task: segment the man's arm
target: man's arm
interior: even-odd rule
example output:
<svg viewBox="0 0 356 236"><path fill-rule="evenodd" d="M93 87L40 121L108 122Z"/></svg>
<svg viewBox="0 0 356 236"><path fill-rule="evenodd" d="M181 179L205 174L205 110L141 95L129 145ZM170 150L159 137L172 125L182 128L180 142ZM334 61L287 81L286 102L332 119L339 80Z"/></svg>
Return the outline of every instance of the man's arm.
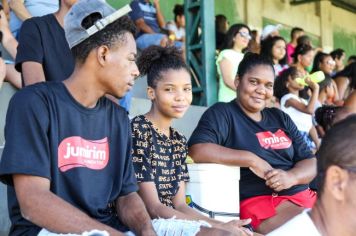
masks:
<svg viewBox="0 0 356 236"><path fill-rule="evenodd" d="M24 0L10 0L9 2L9 6L11 9L16 15L19 19L23 21L32 17L33 16L29 13L24 4Z"/></svg>
<svg viewBox="0 0 356 236"><path fill-rule="evenodd" d="M154 2L153 3L156 9L157 20L159 25L161 29L165 28L166 24L165 20L160 8L159 0L154 0Z"/></svg>
<svg viewBox="0 0 356 236"><path fill-rule="evenodd" d="M111 234L109 235L124 235L119 232L91 218L86 214L54 194L50 190L50 182L48 179L41 177L26 175L17 175L13 175L13 180L17 198L20 206L21 212L24 218L41 227L56 233L74 233L78 234L95 229L101 230L105 230Z"/></svg>
<svg viewBox="0 0 356 236"><path fill-rule="evenodd" d="M133 192L118 198L116 204L116 208L118 215L119 219L127 226L137 235L154 236L156 234L151 223L151 220L148 213L142 200L136 192Z"/></svg>
<svg viewBox="0 0 356 236"><path fill-rule="evenodd" d="M41 63L30 61L25 61L27 62L23 62L21 66L22 68L22 74L25 86L26 86L40 82L41 82L45 81L45 77L43 67Z"/></svg>

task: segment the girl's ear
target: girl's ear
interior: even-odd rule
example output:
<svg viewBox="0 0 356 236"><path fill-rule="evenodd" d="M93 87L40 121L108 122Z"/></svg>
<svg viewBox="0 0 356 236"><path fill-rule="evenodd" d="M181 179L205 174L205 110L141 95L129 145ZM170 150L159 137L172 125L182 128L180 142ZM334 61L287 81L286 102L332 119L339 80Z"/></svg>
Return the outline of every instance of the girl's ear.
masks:
<svg viewBox="0 0 356 236"><path fill-rule="evenodd" d="M155 92L153 88L149 86L147 88L147 92L148 100L149 98L152 102L155 98Z"/></svg>

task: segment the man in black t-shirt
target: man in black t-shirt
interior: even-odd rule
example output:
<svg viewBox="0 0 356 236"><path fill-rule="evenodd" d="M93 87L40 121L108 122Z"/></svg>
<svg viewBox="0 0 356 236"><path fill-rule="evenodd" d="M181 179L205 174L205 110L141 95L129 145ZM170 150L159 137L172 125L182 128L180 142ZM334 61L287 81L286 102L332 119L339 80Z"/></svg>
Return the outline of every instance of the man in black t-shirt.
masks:
<svg viewBox="0 0 356 236"><path fill-rule="evenodd" d="M79 0L66 15L64 22L65 35L76 62L73 74L63 82L38 83L27 87L17 93L10 102L5 129L6 142L0 165L0 180L8 185L9 212L12 223L10 235L45 235L49 232L78 234L95 229L108 232L112 235L123 235L118 231L125 231L129 229L139 235L155 235L149 216L141 199L137 194L137 185L131 159L131 137L129 120L125 111L103 95L108 94L120 98L133 86L134 80L139 74L135 61L136 53L136 45L134 39L135 27L132 21L126 16L127 8L116 11L101 0Z"/></svg>

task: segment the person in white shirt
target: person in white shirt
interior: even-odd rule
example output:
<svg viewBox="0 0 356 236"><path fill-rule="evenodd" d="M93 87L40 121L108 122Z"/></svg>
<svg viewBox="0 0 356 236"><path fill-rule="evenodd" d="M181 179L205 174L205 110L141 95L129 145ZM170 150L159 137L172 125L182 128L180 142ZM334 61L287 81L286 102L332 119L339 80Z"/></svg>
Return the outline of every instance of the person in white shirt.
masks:
<svg viewBox="0 0 356 236"><path fill-rule="evenodd" d="M356 115L350 115L345 119L336 123L327 133L317 154L317 160L319 188L318 199L311 210L306 210L299 214L283 225L270 233L266 236L280 236L285 235L292 236L296 235L311 236L326 236L337 235L348 236L355 235L356 229L356 219L355 215L356 207L356 198L354 197L356 193L356 157L353 151L356 141ZM347 132L347 138L345 138L345 132Z"/></svg>

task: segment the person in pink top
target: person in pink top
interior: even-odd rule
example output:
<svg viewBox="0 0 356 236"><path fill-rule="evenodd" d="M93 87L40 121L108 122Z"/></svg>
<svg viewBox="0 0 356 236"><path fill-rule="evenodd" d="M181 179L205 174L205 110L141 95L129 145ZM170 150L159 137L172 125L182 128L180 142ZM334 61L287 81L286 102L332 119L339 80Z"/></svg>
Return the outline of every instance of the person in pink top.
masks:
<svg viewBox="0 0 356 236"><path fill-rule="evenodd" d="M304 31L303 29L298 27L293 27L291 31L291 40L287 45L287 55L288 63L291 64L293 63L293 59L292 56L294 52L297 45L297 40L300 36L304 35Z"/></svg>

